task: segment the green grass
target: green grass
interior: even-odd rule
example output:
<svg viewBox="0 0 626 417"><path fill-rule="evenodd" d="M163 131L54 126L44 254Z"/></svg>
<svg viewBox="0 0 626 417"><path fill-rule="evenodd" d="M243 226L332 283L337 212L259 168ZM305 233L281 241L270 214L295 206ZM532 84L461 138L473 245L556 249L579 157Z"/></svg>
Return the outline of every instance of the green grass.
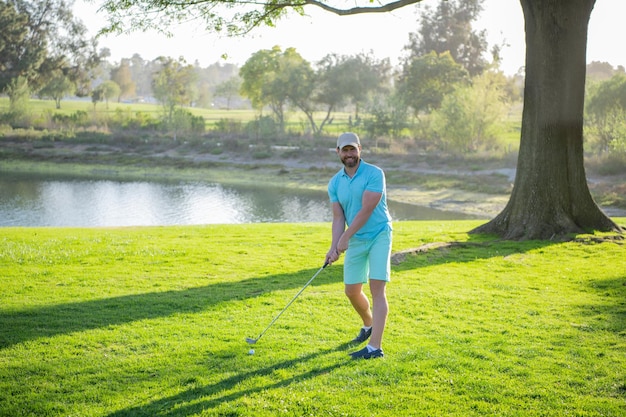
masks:
<svg viewBox="0 0 626 417"><path fill-rule="evenodd" d="M578 242L496 242L487 237L466 234L478 221L395 223L394 253L432 242L458 242L452 246L410 256L393 268L388 293L391 310L384 343L385 359L351 362L345 342L355 335L360 324L342 292L341 262L325 269L255 346L256 355L249 355L245 337L256 337L320 267L330 239L330 224L270 224L127 228L0 228L0 416L14 416L425 416L624 416L626 412L626 250L623 243L580 238Z"/></svg>
<svg viewBox="0 0 626 417"><path fill-rule="evenodd" d="M28 103L28 108L31 115L36 118L40 118L47 114L57 114L70 115L78 111L84 111L92 115L94 111L93 103L89 100L61 100L61 109L57 109L54 100L30 99ZM258 118L259 112L252 109L229 109L186 107L193 115L205 117L207 129L212 129L221 120L233 120L245 124ZM110 103L99 102L96 107L96 112L99 117L114 116L117 111L145 114L157 119L162 116L164 112L162 105L151 103L126 103L108 102ZM300 112L287 112L286 117L286 124L287 130L304 131L308 123L304 115ZM350 112L335 112L334 117L334 126L327 126L326 132L334 134L347 129ZM9 110L9 98L0 96L0 112ZM319 123L325 116L325 112L320 112L315 115Z"/></svg>

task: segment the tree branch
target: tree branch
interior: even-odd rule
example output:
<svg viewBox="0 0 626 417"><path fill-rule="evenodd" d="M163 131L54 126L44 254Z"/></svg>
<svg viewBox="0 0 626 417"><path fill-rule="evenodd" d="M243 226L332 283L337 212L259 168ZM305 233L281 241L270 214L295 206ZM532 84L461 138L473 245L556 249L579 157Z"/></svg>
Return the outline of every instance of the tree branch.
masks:
<svg viewBox="0 0 626 417"><path fill-rule="evenodd" d="M373 7L356 7L348 9L342 9L336 8L316 0L305 0L303 5L313 5L321 8L329 12L342 16L369 13L383 13L392 11L410 5L419 3L424 0L401 0Z"/></svg>

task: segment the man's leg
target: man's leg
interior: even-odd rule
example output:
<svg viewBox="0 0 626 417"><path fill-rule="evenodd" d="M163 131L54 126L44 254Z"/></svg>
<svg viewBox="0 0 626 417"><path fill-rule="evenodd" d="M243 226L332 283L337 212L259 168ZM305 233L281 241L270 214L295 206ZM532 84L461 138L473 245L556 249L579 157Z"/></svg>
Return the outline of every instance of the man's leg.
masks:
<svg viewBox="0 0 626 417"><path fill-rule="evenodd" d="M385 328L389 309L386 294L386 284L390 279L390 260L392 236L392 231L386 231L380 233L376 238L370 250L370 291L372 296L373 312L373 321L372 332L369 344L371 348L381 349L383 333Z"/></svg>
<svg viewBox="0 0 626 417"><path fill-rule="evenodd" d="M386 281L371 279L370 282L370 288L372 295L373 310L372 319L372 332L369 345L377 349L380 349L382 345L382 339L388 313L388 304L386 294Z"/></svg>
<svg viewBox="0 0 626 417"><path fill-rule="evenodd" d="M372 313L370 309L370 303L367 297L363 291L363 285L359 283L360 284L345 284L345 294L349 299L353 307L362 319L364 326L372 326L373 320Z"/></svg>

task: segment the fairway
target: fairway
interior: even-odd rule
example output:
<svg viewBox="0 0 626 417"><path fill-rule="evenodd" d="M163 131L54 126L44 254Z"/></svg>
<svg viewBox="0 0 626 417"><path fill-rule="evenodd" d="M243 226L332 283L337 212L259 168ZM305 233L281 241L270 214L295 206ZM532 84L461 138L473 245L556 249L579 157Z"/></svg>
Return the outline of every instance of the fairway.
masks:
<svg viewBox="0 0 626 417"><path fill-rule="evenodd" d="M626 416L626 248L624 241L584 235L571 242L530 241L510 242L466 234L480 221L415 221L394 223L394 253L426 247L393 266L388 292L390 312L384 343L385 358L353 361L347 355L357 347L348 345L361 325L343 293L341 261L324 269L254 347L253 356L246 338L257 336L321 267L330 243L330 224L261 224L161 227L103 228L0 228L0 416L166 417L211 416L615 416ZM615 221L626 227L626 218Z"/></svg>

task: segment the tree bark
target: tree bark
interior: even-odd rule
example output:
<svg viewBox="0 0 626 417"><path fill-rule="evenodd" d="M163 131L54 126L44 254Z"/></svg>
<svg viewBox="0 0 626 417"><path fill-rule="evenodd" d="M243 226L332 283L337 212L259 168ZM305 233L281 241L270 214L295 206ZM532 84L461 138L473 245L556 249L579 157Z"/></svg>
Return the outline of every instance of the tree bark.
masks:
<svg viewBox="0 0 626 417"><path fill-rule="evenodd" d="M604 214L594 201L589 191L584 168L583 141L583 120L588 22L596 0L520 0L525 17L526 47L526 70L521 137L516 178L510 200L501 213L489 222L475 229L470 233L493 233L510 240L541 239L559 238L566 235L594 231L621 231L620 227Z"/></svg>

